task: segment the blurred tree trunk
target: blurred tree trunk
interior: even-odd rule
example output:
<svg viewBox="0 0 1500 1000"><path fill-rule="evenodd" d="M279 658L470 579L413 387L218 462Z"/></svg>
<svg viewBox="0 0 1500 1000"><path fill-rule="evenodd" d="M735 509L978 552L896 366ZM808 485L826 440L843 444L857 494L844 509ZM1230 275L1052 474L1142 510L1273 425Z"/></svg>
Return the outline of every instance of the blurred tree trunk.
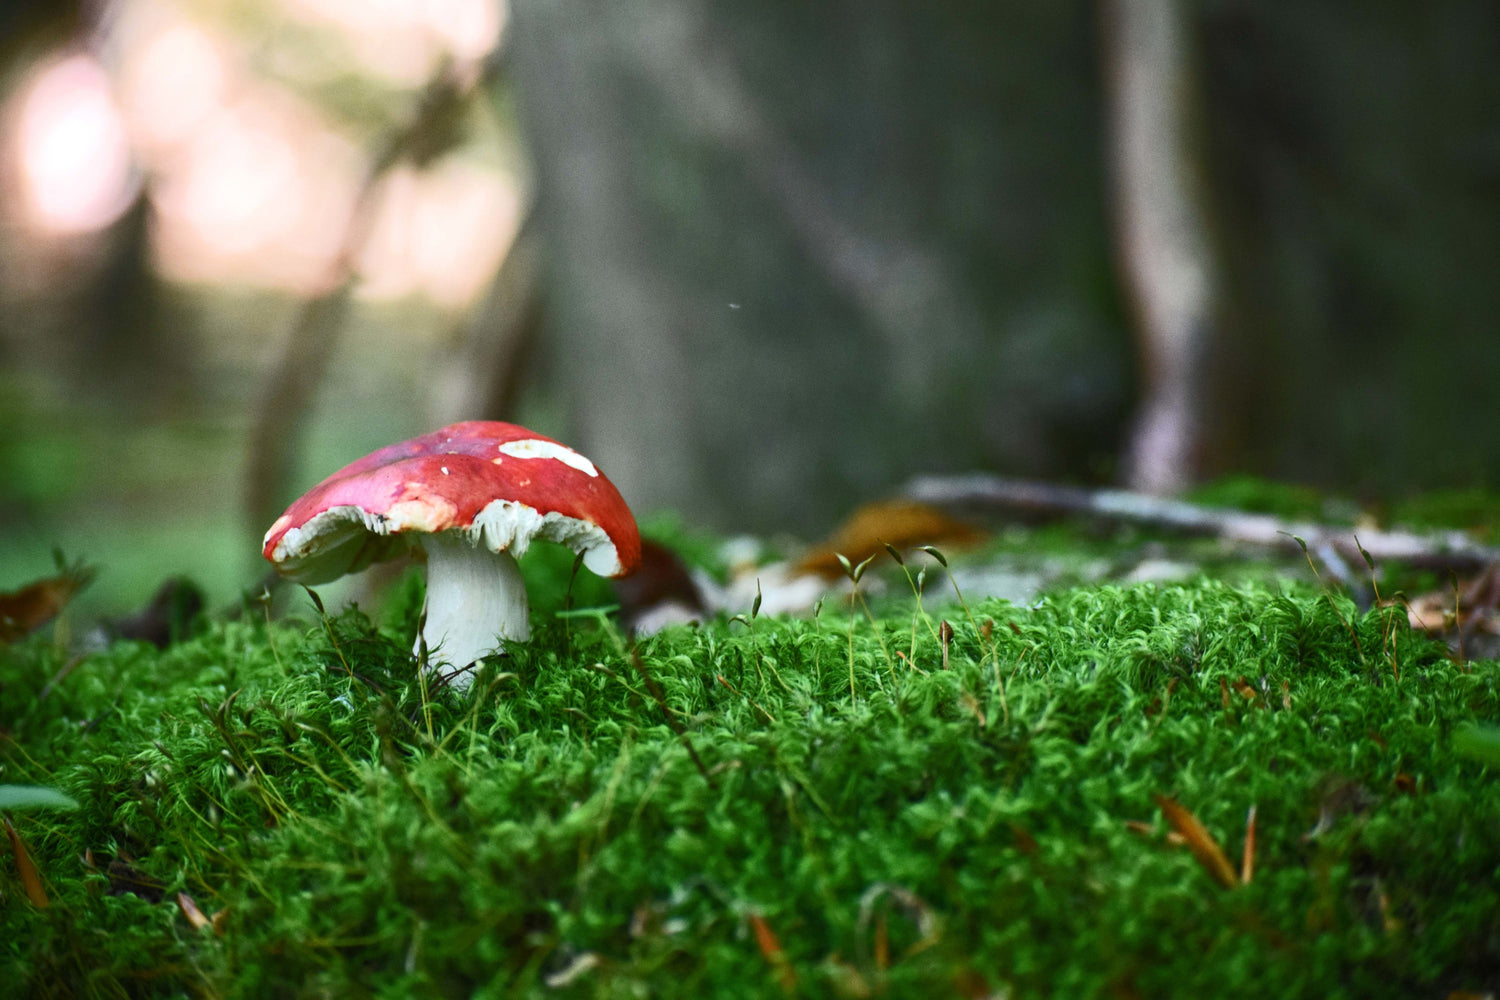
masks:
<svg viewBox="0 0 1500 1000"><path fill-rule="evenodd" d="M1143 380L1141 401L1125 457L1125 481L1134 489L1161 494L1176 493L1192 482L1202 463L1206 436L1206 360L1213 333L1214 272L1197 170L1202 161L1192 124L1196 83L1183 11L1175 0L1104 0L1104 46L1109 108L1109 132L1117 263L1133 313Z"/></svg>
<svg viewBox="0 0 1500 1000"><path fill-rule="evenodd" d="M531 367L544 310L542 279L542 249L533 213L528 211L480 306L465 321L458 344L438 361L439 368L429 403L431 426L436 427L462 420L481 419L515 420L518 402Z"/></svg>
<svg viewBox="0 0 1500 1000"><path fill-rule="evenodd" d="M253 416L247 448L244 502L249 528L257 537L294 495L291 480L298 449L344 325L358 276L355 264L373 225L379 181L395 166L407 161L421 168L453 145L463 113L475 94L484 92L485 74L473 78L444 65L420 92L406 122L386 135L371 157L342 236L340 250L330 269L326 291L302 303L278 359L266 375ZM486 65L484 73L495 72L495 65Z"/></svg>
<svg viewBox="0 0 1500 1000"><path fill-rule="evenodd" d="M1127 404L1129 356L1108 251L1093 4L746 4L730 0L558 0L515 6L511 45L522 119L538 177L537 221L546 250L545 362L570 423L542 430L565 436L597 460L632 503L646 511L668 506L701 523L739 530L823 530L854 505L895 487L915 472L989 467L1082 480L1110 474Z"/></svg>

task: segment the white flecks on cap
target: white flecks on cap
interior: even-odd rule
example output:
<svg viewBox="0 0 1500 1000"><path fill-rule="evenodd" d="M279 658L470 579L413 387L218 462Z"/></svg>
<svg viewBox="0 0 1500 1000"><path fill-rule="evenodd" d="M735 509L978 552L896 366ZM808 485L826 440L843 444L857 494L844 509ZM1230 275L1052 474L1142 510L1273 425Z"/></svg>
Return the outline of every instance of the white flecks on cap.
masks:
<svg viewBox="0 0 1500 1000"><path fill-rule="evenodd" d="M507 442L498 446L499 452L512 457L527 459L550 458L583 472L592 477L597 477L599 473L591 461L569 448L551 441L536 439L523 439Z"/></svg>

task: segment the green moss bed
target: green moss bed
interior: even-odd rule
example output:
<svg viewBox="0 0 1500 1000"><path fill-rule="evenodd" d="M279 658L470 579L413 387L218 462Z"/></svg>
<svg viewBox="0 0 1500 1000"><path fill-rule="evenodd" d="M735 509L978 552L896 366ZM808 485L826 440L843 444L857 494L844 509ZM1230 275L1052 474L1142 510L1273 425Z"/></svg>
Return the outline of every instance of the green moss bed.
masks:
<svg viewBox="0 0 1500 1000"><path fill-rule="evenodd" d="M30 902L15 856L0 849L0 994L20 996L390 997L477 996L1441 997L1500 985L1500 786L1494 768L1454 742L1467 725L1500 720L1500 667L1460 661L1408 630L1399 611L1360 613L1340 596L1202 581L1182 586L1094 587L1053 592L1029 608L980 599L924 612L914 599L885 598L874 616L831 598L816 617L717 621L630 642L604 612L536 613L536 639L481 675L470 698L425 689L410 659L414 596L375 624L356 611L268 623L251 611L165 650L122 641L76 660L41 635L0 651L0 783L54 786L79 802L76 811L15 811L10 818L38 871L50 906ZM1231 862L1229 881L1172 836L1162 801L1194 815ZM1252 878L1240 882L1250 808L1255 810ZM192 921L179 893L213 921Z"/></svg>

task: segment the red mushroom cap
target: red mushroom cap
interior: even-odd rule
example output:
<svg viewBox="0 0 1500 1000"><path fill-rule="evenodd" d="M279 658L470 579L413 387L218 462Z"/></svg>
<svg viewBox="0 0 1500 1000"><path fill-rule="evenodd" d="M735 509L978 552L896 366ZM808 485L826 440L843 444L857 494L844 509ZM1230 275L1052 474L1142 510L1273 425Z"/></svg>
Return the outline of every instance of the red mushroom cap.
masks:
<svg viewBox="0 0 1500 1000"><path fill-rule="evenodd" d="M520 556L535 536L545 537L584 553L584 564L601 576L622 576L636 569L640 558L640 539L632 513L614 486L585 458L564 445L519 426L497 421L468 421L382 448L338 470L294 502L266 533L263 554L283 576L306 583L325 582L403 552L415 533L466 532L475 544Z"/></svg>

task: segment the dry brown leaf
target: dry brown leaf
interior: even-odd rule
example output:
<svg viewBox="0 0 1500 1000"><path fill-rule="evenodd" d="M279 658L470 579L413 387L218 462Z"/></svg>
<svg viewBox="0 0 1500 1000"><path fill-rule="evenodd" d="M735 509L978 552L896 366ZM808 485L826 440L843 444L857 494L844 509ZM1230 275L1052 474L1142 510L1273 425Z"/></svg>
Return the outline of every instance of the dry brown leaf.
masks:
<svg viewBox="0 0 1500 1000"><path fill-rule="evenodd" d="M1249 884L1252 880L1254 873L1256 842L1256 829L1257 807L1253 803L1247 812L1245 841L1243 846L1240 879L1241 884Z"/></svg>
<svg viewBox="0 0 1500 1000"><path fill-rule="evenodd" d="M176 898L179 908L190 925L195 930L200 930L205 927L212 926L209 918L203 914L192 897L185 892L179 892Z"/></svg>
<svg viewBox="0 0 1500 1000"><path fill-rule="evenodd" d="M94 570L81 564L67 565L59 558L60 574L34 582L17 590L0 594L0 642L14 642L42 627L58 615L73 597L91 581Z"/></svg>
<svg viewBox="0 0 1500 1000"><path fill-rule="evenodd" d="M855 566L868 558L886 552L887 544L899 551L929 544L943 549L972 547L986 539L984 532L929 505L913 501L893 500L876 502L860 507L824 542L810 550L797 564L797 572L817 574L831 580L845 575L837 556L842 553Z"/></svg>
<svg viewBox="0 0 1500 1000"><path fill-rule="evenodd" d="M194 621L204 610L204 593L192 582L184 577L174 576L163 581L147 605L128 617L116 619L105 624L106 633L114 637L148 642L160 649L164 649L189 637Z"/></svg>
<svg viewBox="0 0 1500 1000"><path fill-rule="evenodd" d="M1445 586L1420 595L1404 603L1411 628L1433 635L1442 635L1459 631L1500 634L1500 563L1494 563L1459 586L1456 594L1453 586ZM1397 602L1385 601L1386 606Z"/></svg>
<svg viewBox="0 0 1500 1000"><path fill-rule="evenodd" d="M778 938L763 918L758 914L751 913L748 918L756 938L757 944L763 956L775 971L779 985L786 992L791 993L796 987L796 975L785 955Z"/></svg>
<svg viewBox="0 0 1500 1000"><path fill-rule="evenodd" d="M10 841L24 889L29 900L38 908L47 908L50 904L38 870L30 857L22 839L7 816L3 821Z"/></svg>
<svg viewBox="0 0 1500 1000"><path fill-rule="evenodd" d="M1224 853L1212 836L1192 812L1167 796L1155 795L1155 800L1168 822L1186 841L1186 845L1203 868L1219 883L1226 888L1234 888L1239 885L1239 879Z"/></svg>
<svg viewBox="0 0 1500 1000"><path fill-rule="evenodd" d="M670 606L681 609L683 620L700 619L705 613L706 601L687 564L674 550L649 539L642 539L640 563L635 573L611 582L621 607L621 618L632 629L655 610Z"/></svg>
<svg viewBox="0 0 1500 1000"><path fill-rule="evenodd" d="M1452 592L1444 592L1434 591L1411 599L1406 606L1408 621L1413 629L1433 635L1440 634L1454 627L1458 621L1454 611L1454 600Z"/></svg>

